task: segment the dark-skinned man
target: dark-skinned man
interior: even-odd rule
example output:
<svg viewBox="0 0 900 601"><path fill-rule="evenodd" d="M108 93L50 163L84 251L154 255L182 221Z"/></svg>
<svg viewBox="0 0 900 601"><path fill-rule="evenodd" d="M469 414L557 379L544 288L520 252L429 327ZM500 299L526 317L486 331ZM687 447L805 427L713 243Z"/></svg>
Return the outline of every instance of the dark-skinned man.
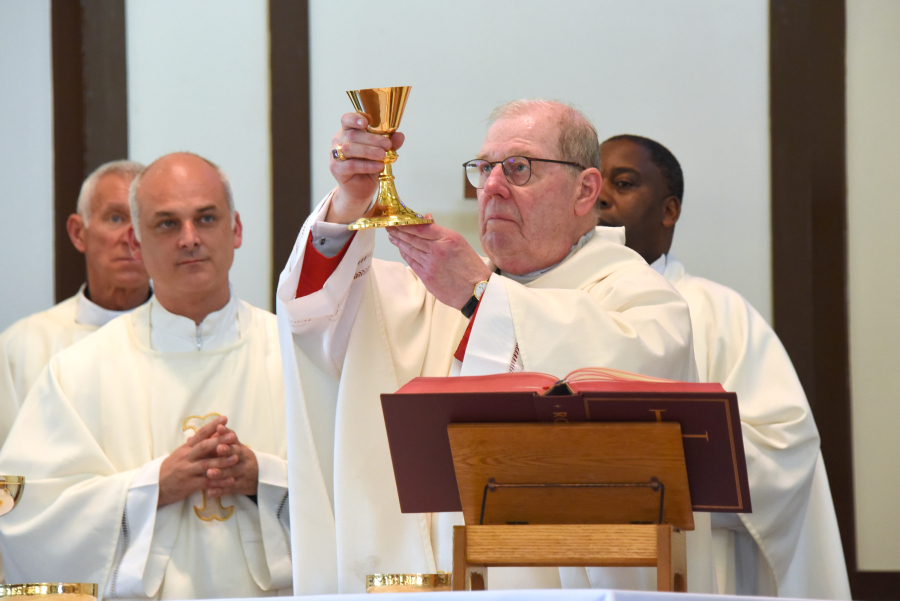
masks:
<svg viewBox="0 0 900 601"><path fill-rule="evenodd" d="M736 291L702 278L691 276L669 252L682 207L684 180L680 165L672 153L658 142L638 136L624 135L608 138L601 146L601 170L604 180L597 206L599 224L626 227L626 244L666 277L688 301L693 326L695 354L701 380L720 383L738 396L753 506L752 514L713 514L713 540L719 592L821 598L848 599L850 594L837 523L819 447L819 437L805 394L782 344L760 314Z"/></svg>
<svg viewBox="0 0 900 601"><path fill-rule="evenodd" d="M400 514L378 395L394 391L414 377L491 374L525 370L563 375L582 366L604 366L680 380L695 379L687 308L674 290L632 251L624 247L622 230L595 227L594 204L601 185L596 131L579 112L563 104L541 101L517 101L498 108L476 159L464 165L470 182L478 189L479 234L486 261L459 234L436 223L391 229L386 233L409 265L372 259L376 230L349 233L345 226L369 211L386 150L400 147L404 136L397 132L390 139L366 132L366 117L353 113L344 115L331 149L331 171L338 185L314 211L303 227L278 287L279 321L288 392L294 482L304 482L305 496L292 495L295 568L309 576L295 579L296 593L363 592L367 573L450 571L452 514ZM553 570L547 586L560 586L560 572Z"/></svg>
<svg viewBox="0 0 900 601"><path fill-rule="evenodd" d="M229 271L243 234L227 177L216 165L189 152L163 156L136 177L129 192L133 227L128 244L154 280L154 298L138 310L114 320L90 336L53 357L30 392L0 456L0 472L26 476L26 491L16 508L0 520L0 544L7 562L7 575L13 582L97 582L106 599L259 597L290 593L291 579L283 376L274 315L238 300L230 290Z"/></svg>

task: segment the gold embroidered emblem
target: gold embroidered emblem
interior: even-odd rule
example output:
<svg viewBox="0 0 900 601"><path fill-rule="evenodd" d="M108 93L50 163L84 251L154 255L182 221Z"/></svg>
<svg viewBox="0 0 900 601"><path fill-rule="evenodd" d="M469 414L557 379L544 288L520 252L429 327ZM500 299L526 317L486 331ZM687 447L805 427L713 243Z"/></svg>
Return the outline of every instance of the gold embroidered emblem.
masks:
<svg viewBox="0 0 900 601"><path fill-rule="evenodd" d="M233 506L225 507L221 504L221 499L217 498L214 503L208 503L207 490L201 490L203 503L201 507L194 506L195 513L200 520L207 521L227 521L232 515L234 510ZM206 424L220 416L218 413L210 413L203 416L189 416L183 421L182 428L183 431L191 430L195 433Z"/></svg>

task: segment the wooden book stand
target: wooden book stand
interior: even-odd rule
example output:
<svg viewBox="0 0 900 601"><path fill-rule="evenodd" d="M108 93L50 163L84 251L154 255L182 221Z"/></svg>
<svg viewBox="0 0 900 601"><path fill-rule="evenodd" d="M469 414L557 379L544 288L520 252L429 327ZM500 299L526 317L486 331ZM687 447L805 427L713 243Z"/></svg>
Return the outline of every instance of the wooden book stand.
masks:
<svg viewBox="0 0 900 601"><path fill-rule="evenodd" d="M694 528L680 424L672 422L643 423L604 423L450 424L448 432L466 526L454 527L452 590L484 590L487 586L487 567L514 566L566 566L656 567L658 591L687 591L685 531Z"/></svg>

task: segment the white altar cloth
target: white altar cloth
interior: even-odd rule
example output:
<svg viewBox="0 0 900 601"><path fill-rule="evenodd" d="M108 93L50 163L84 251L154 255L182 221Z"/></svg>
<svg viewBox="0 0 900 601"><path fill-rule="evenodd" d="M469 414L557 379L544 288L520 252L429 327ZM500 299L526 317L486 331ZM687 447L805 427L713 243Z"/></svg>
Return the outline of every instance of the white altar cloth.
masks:
<svg viewBox="0 0 900 601"><path fill-rule="evenodd" d="M671 593L593 589L544 589L540 590L509 590L466 592L383 593L375 595L364 594L319 595L283 598L298 601L768 601L776 601L774 597L714 595L686 593ZM220 601L244 601L230 599ZM245 601L259 601L257 598ZM782 598L777 601L786 601Z"/></svg>

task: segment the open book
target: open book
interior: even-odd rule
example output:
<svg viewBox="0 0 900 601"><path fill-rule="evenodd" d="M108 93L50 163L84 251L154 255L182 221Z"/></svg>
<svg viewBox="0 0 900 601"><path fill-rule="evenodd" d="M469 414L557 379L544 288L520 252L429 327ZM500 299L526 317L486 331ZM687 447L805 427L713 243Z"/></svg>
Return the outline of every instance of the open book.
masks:
<svg viewBox="0 0 900 601"><path fill-rule="evenodd" d="M572 371L562 379L551 375L538 372L522 372L448 378L444 377L416 377L398 390L395 394L411 394L441 392L449 393L527 391L547 396L558 395L570 395L587 391L610 390L622 391L631 390L657 390L662 391L676 387L680 392L693 391L707 393L725 392L719 383L690 383L651 377L610 368L590 367Z"/></svg>
<svg viewBox="0 0 900 601"><path fill-rule="evenodd" d="M381 394L382 406L402 512L432 512L459 511L461 507L447 430L450 423L678 422L681 427L693 511L730 512L750 512L751 508L737 397L717 383L687 383L643 376L606 368L584 368L572 372L563 379L547 374L528 372L449 378L417 377L392 394Z"/></svg>

